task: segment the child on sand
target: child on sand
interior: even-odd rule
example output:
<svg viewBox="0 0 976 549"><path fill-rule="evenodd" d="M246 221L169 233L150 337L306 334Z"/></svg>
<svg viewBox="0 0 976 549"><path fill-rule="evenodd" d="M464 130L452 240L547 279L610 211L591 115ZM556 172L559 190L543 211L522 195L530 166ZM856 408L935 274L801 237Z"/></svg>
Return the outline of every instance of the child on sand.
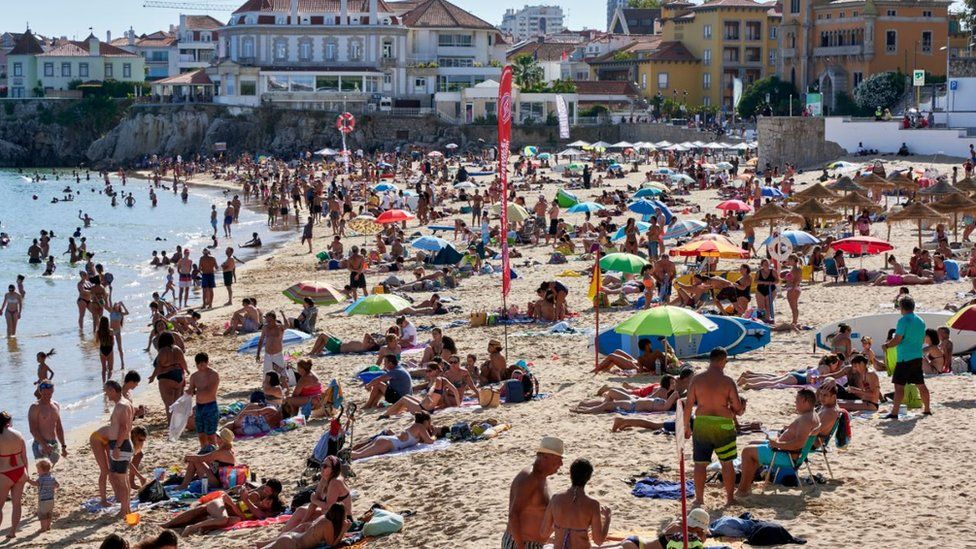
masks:
<svg viewBox="0 0 976 549"><path fill-rule="evenodd" d="M49 531L54 512L55 504L55 492L60 486L55 477L51 474L52 464L48 459L43 458L36 460L35 465L38 476L36 480L32 479L27 479L28 483L38 488L38 505L37 514L41 525L40 532L44 532Z"/></svg>

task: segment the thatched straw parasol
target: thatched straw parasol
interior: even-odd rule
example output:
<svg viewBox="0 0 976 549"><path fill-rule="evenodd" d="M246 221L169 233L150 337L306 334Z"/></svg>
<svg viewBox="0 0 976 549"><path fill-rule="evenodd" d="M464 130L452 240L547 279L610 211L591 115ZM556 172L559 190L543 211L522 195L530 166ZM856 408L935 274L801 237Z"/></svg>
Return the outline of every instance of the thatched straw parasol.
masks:
<svg viewBox="0 0 976 549"><path fill-rule="evenodd" d="M831 200L836 198L837 194L820 183L817 183L801 191L797 192L790 197L790 200L796 202L801 203L809 199L822 200Z"/></svg>
<svg viewBox="0 0 976 549"><path fill-rule="evenodd" d="M845 212L849 209L853 210L862 209L880 210L880 206L873 201L862 194L855 192L851 192L845 196L830 203L830 206L834 208L842 208Z"/></svg>
<svg viewBox="0 0 976 549"><path fill-rule="evenodd" d="M821 220L841 218L842 214L833 208L826 206L819 200L811 198L802 203L791 210L794 214L799 215L810 222L811 227L814 221Z"/></svg>
<svg viewBox="0 0 976 549"><path fill-rule="evenodd" d="M856 183L848 176L844 176L834 183L827 186L831 190L838 192L866 192L867 189Z"/></svg>
<svg viewBox="0 0 976 549"><path fill-rule="evenodd" d="M874 188L883 190L895 188L895 185L873 172L865 176L854 179L855 183L867 188Z"/></svg>
<svg viewBox="0 0 976 549"><path fill-rule="evenodd" d="M744 219L743 223L754 227L766 221L770 221L770 232L772 232L774 226L778 221L798 223L802 222L802 217L775 203L769 202Z"/></svg>
<svg viewBox="0 0 976 549"><path fill-rule="evenodd" d="M955 188L960 191L964 193L976 193L976 182L970 176L959 181L955 184Z"/></svg>
<svg viewBox="0 0 976 549"><path fill-rule="evenodd" d="M946 219L944 215L928 206L920 202L915 202L900 211L888 216L887 221L888 225L889 239L890 241L890 229L892 223L908 221L913 221L917 222L918 232L918 246L922 247L922 225L924 221L943 221Z"/></svg>
<svg viewBox="0 0 976 549"><path fill-rule="evenodd" d="M941 196L959 193L960 191L944 179L939 179L935 184L920 190L918 194L929 196Z"/></svg>
<svg viewBox="0 0 976 549"><path fill-rule="evenodd" d="M945 214L952 214L953 220L954 238L958 241L958 217L960 213L971 212L976 211L976 201L969 198L964 194L956 192L948 195L937 202L931 204L932 209Z"/></svg>
<svg viewBox="0 0 976 549"><path fill-rule="evenodd" d="M899 172L886 178L889 182L895 184L897 188L908 190L916 190L919 188L919 184L913 180L903 172Z"/></svg>

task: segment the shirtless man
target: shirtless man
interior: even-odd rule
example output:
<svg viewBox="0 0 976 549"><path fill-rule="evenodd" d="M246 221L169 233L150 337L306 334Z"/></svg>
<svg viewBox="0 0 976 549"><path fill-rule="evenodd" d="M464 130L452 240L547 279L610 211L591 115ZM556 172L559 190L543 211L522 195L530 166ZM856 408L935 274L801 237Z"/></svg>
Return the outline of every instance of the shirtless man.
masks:
<svg viewBox="0 0 976 549"><path fill-rule="evenodd" d="M179 292L177 298L177 307L187 307L191 288L193 284L192 277L193 262L190 258L190 253L189 249L185 249L182 256L177 262L177 269L179 278L178 283Z"/></svg>
<svg viewBox="0 0 976 549"><path fill-rule="evenodd" d="M90 227L93 220L87 213L83 214L81 210L79 210L79 219L83 221L83 224L85 228L89 228Z"/></svg>
<svg viewBox="0 0 976 549"><path fill-rule="evenodd" d="M29 430L33 438L32 448L34 459L47 458L52 464L56 464L61 457L67 457L67 449L60 414L60 406L57 402L52 400L54 385L52 381L46 379L38 384L38 400L30 406L28 413Z"/></svg>
<svg viewBox="0 0 976 549"><path fill-rule="evenodd" d="M0 313L4 316L6 323L6 333L8 338L15 337L16 333L17 325L21 317L23 304L23 298L21 294L17 292L15 285L8 285L8 291L4 297L2 304L0 304Z"/></svg>
<svg viewBox="0 0 976 549"><path fill-rule="evenodd" d="M662 254L659 259L655 262L652 274L657 283L657 290L662 302L667 302L671 294L672 285L677 276L675 265L667 254Z"/></svg>
<svg viewBox="0 0 976 549"><path fill-rule="evenodd" d="M488 342L489 359L483 363L480 371L479 380L482 385L487 384L497 383L501 381L507 368L506 362L502 353L503 348L501 344L498 340L493 339Z"/></svg>
<svg viewBox="0 0 976 549"><path fill-rule="evenodd" d="M42 258L44 254L43 250L39 244L37 239L33 239L32 245L28 248L27 253L29 260L28 259L29 264L40 264L44 262Z"/></svg>
<svg viewBox="0 0 976 549"><path fill-rule="evenodd" d="M819 417L814 408L816 404L816 395L811 389L800 389L795 398L795 407L799 416L775 438L770 438L762 444L748 446L743 449L741 477L736 496L744 497L749 495L756 471L760 465L774 466L783 465L792 465L786 453L797 455L805 445L809 437L818 431L821 426Z"/></svg>
<svg viewBox="0 0 976 549"><path fill-rule="evenodd" d="M283 356L283 339L286 328L283 324L277 322L277 318L274 312L269 312L264 315L265 322L258 343L255 362L262 363L261 354L262 349L266 350L263 362L263 372L275 371L289 385L293 387L297 381L291 368L287 368Z"/></svg>
<svg viewBox="0 0 976 549"><path fill-rule="evenodd" d="M216 286L215 279L215 274L218 266L216 259L210 254L210 250L205 248L202 252L202 256L199 261L199 267L201 274L202 298L202 308L213 308L214 290Z"/></svg>
<svg viewBox="0 0 976 549"><path fill-rule="evenodd" d="M227 206L224 211L223 227L224 231L224 236L227 238L231 238L231 226L235 219L235 209L231 201L227 201Z"/></svg>
<svg viewBox="0 0 976 549"><path fill-rule="evenodd" d="M220 380L219 374L210 367L207 352L196 353L195 360L197 371L190 375L186 391L187 395L196 396L196 405L194 410L195 426L201 450L211 447L216 449L218 423L220 415L216 399Z"/></svg>
<svg viewBox="0 0 976 549"><path fill-rule="evenodd" d="M350 272L349 283L353 293L353 300L358 299L358 290L362 289L364 296L368 296L367 284L365 273L365 259L360 253L358 246L353 246L349 257L347 261L347 267Z"/></svg>
<svg viewBox="0 0 976 549"><path fill-rule="evenodd" d="M313 240L313 234L314 220L312 216L308 216L307 221L303 228L301 243L304 244L307 240L308 246L308 253L311 254L312 252Z"/></svg>
<svg viewBox="0 0 976 549"><path fill-rule="evenodd" d="M658 243L662 235L662 229L660 225L658 225L656 217L652 217L650 220L650 225L646 233L649 258L652 259L657 259L659 256Z"/></svg>
<svg viewBox="0 0 976 549"><path fill-rule="evenodd" d="M706 469L714 453L720 459L727 506L734 504L735 475L733 461L736 456L736 428L734 418L745 411L745 400L739 397L735 381L724 373L728 354L720 347L710 352L708 369L694 376L689 387L684 408L684 419L685 437L693 439L695 499L693 506L703 506L704 500ZM695 410L694 426L692 430L692 414Z"/></svg>
<svg viewBox="0 0 976 549"><path fill-rule="evenodd" d="M258 331L261 325L261 315L259 310L254 306L253 301L249 298L242 299L242 308L234 312L228 327L225 331L223 335L237 335L251 333Z"/></svg>
<svg viewBox="0 0 976 549"><path fill-rule="evenodd" d="M877 374L873 368L868 368L868 360L864 355L856 354L851 359L851 373L848 377L848 383L846 387L842 387L836 384L834 380L826 381L824 387L831 385L836 386L836 398L841 400L840 407L849 411L878 411L881 398L880 382Z"/></svg>
<svg viewBox="0 0 976 549"><path fill-rule="evenodd" d="M553 437L544 437L539 445L533 465L520 471L511 483L509 497L509 514L507 526L501 542L502 549L542 549L548 537L542 534L542 526L546 511L550 502L550 494L547 478L557 473L562 464L564 448L563 440Z"/></svg>
<svg viewBox="0 0 976 549"><path fill-rule="evenodd" d="M225 261L220 266L223 277L223 282L228 294L228 299L224 306L228 306L232 304L233 292L232 286L236 281L236 259L234 256L234 247L227 247L225 251L226 257Z"/></svg>
<svg viewBox="0 0 976 549"><path fill-rule="evenodd" d="M116 498L121 507L119 516L123 517L131 512L130 502L129 465L133 455L133 446L130 437L134 413L132 403L122 393L122 386L114 380L108 380L104 386L104 392L106 396L115 406L111 414L107 432L109 457L108 456L109 474L109 480Z"/></svg>

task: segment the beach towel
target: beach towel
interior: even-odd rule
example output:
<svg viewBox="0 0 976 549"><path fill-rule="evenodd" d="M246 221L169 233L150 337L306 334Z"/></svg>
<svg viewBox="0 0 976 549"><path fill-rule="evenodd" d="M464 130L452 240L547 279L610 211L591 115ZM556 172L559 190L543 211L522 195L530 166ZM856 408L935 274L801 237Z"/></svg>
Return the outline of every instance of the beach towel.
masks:
<svg viewBox="0 0 976 549"><path fill-rule="evenodd" d="M653 477L650 477L639 480L632 489L632 495L640 498L661 499L678 500L681 496L680 483L671 481L664 480ZM686 497L694 497L694 483L690 480L686 482Z"/></svg>
<svg viewBox="0 0 976 549"><path fill-rule="evenodd" d="M451 443L446 439L440 439L431 444L418 444L409 448L402 450L385 454L363 458L353 461L356 463L362 463L383 458L387 458L406 455L439 451L447 448Z"/></svg>
<svg viewBox="0 0 976 549"><path fill-rule="evenodd" d="M788 544L805 544L806 540L798 539L793 536L781 525L774 523L762 521L747 539L746 543L756 546L768 546Z"/></svg>
<svg viewBox="0 0 976 549"><path fill-rule="evenodd" d="M759 527L760 521L753 519L751 513L746 512L738 517L724 516L712 521L709 527L710 535L716 537L747 538Z"/></svg>
<svg viewBox="0 0 976 549"><path fill-rule="evenodd" d="M851 419L849 411L841 409L838 419L841 422L835 434L835 443L837 448L840 449L846 447L849 443L852 436Z"/></svg>
<svg viewBox="0 0 976 549"><path fill-rule="evenodd" d="M272 430L267 433L263 433L254 435L248 435L244 436L240 435L235 435L235 440L239 441L246 440L251 440L261 438L268 436L273 436L283 434L300 428L305 426L305 419L299 416L283 419L281 426Z"/></svg>
<svg viewBox="0 0 976 549"><path fill-rule="evenodd" d="M255 528L281 524L286 523L291 517L291 515L278 515L280 516L257 520L247 520L241 521L222 529L225 531L230 531Z"/></svg>

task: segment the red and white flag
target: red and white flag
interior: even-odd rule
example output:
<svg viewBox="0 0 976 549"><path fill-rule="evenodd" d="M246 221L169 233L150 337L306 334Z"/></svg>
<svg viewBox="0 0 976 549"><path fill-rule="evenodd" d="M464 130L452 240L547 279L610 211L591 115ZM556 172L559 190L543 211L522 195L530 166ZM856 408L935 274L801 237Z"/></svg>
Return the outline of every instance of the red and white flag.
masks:
<svg viewBox="0 0 976 549"><path fill-rule="evenodd" d="M508 169L513 110L512 97L512 87L513 71L511 66L505 66L502 72L498 100L498 113L499 165L498 172L502 189L501 212L502 284L503 297L508 295L510 288L511 275L508 242Z"/></svg>

